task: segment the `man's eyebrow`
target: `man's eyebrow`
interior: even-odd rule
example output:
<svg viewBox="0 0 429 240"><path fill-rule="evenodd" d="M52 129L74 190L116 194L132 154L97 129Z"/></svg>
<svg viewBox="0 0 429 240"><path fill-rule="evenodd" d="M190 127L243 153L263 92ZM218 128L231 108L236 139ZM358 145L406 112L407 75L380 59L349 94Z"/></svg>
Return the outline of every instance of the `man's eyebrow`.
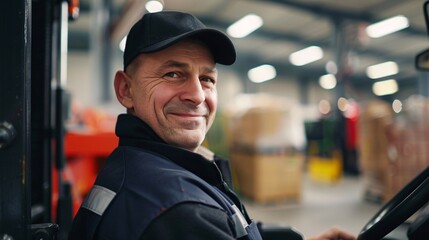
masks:
<svg viewBox="0 0 429 240"><path fill-rule="evenodd" d="M187 68L191 67L186 63L173 60L169 60L160 65L159 69L170 67Z"/></svg>
<svg viewBox="0 0 429 240"><path fill-rule="evenodd" d="M208 67L204 67L204 69L205 71L210 72L216 73L217 71L216 65L214 65L211 67L206 66Z"/></svg>
<svg viewBox="0 0 429 240"><path fill-rule="evenodd" d="M170 67L185 68L190 68L190 65L187 63L173 60L169 60L160 65L159 69L167 68ZM215 65L213 66L203 66L204 72L211 73L216 73L217 71L217 69Z"/></svg>

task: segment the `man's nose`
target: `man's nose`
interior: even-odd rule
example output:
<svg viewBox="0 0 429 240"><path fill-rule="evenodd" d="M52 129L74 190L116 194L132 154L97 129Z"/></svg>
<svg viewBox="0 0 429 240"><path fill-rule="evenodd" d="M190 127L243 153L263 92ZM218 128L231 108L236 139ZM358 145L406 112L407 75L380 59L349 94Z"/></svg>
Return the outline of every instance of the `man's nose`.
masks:
<svg viewBox="0 0 429 240"><path fill-rule="evenodd" d="M193 104L198 105L205 101L205 93L202 85L201 84L199 77L193 77L190 79L188 79L187 83L184 85L181 96L181 100L192 102Z"/></svg>

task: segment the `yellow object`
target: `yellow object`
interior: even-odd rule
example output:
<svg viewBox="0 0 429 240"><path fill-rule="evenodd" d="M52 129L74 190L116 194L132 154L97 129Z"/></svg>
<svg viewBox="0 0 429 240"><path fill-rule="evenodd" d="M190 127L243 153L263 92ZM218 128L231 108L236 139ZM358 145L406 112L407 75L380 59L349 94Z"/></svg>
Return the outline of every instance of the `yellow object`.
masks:
<svg viewBox="0 0 429 240"><path fill-rule="evenodd" d="M338 181L342 175L342 166L341 157L334 153L334 157L330 158L325 158L314 156L310 156L308 164L308 169L311 179L317 182L330 183Z"/></svg>

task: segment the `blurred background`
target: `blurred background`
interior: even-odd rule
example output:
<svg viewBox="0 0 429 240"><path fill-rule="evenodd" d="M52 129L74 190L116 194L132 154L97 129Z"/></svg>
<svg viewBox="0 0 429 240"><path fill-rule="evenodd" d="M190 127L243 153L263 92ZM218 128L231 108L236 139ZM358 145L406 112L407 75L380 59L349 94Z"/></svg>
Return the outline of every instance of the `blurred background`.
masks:
<svg viewBox="0 0 429 240"><path fill-rule="evenodd" d="M288 1L212 0L149 1L137 0L80 0L80 17L69 23L69 43L67 89L71 94L73 110L69 128L70 133L86 130L108 131L113 129L115 116L125 110L116 102L112 82L115 71L122 69L122 53L127 31L145 12L172 10L186 11L195 15L208 26L226 32L235 44L238 57L234 66L220 66L218 89L220 103L217 121L207 137L205 144L218 154L230 159L236 190L246 200L254 218L271 224L292 225L307 234L315 234L332 225L339 225L356 234L382 204L389 199L429 163L427 136L428 94L427 73L416 71L414 57L429 45L421 0L404 1L386 0L341 1L327 0Z"/></svg>

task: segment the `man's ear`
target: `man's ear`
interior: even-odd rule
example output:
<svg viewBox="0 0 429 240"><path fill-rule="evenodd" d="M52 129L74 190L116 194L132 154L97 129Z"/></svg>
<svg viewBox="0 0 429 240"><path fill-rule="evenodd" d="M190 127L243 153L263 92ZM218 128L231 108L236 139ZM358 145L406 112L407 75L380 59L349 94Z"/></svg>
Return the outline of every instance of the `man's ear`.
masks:
<svg viewBox="0 0 429 240"><path fill-rule="evenodd" d="M126 74L124 71L117 71L115 75L114 82L114 87L117 99L122 105L128 109L134 108L133 107L133 101L131 85L130 79Z"/></svg>

